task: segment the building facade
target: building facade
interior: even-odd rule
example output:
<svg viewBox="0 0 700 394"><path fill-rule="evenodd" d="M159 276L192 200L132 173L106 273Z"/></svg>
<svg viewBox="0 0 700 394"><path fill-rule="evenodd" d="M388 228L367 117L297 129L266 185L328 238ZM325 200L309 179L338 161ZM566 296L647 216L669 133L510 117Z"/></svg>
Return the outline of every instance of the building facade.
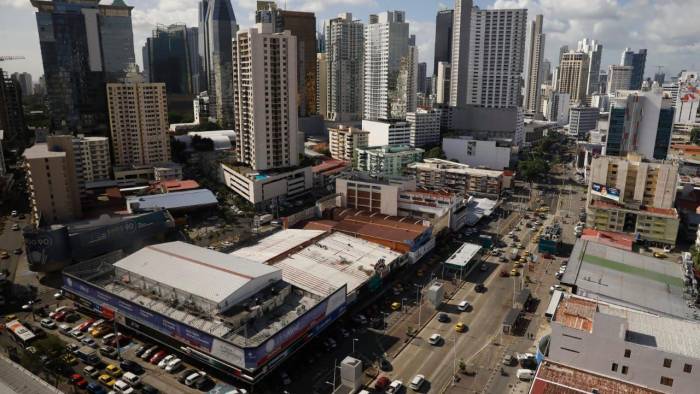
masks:
<svg viewBox="0 0 700 394"><path fill-rule="evenodd" d="M541 69L545 47L545 35L542 31L543 21L543 15L536 15L534 22L533 20L530 25L530 40L529 57L524 106L526 111L533 114L541 113L542 109L541 102L541 86L544 81Z"/></svg>
<svg viewBox="0 0 700 394"><path fill-rule="evenodd" d="M436 145L440 143L440 115L438 112L431 110L418 109L414 112L410 112L406 114L406 120L409 124L410 130L410 146L415 147L423 147Z"/></svg>
<svg viewBox="0 0 700 394"><path fill-rule="evenodd" d="M20 73L16 72L11 74L11 78L19 83L22 92L22 96L27 96L33 94L33 90L32 77L30 73L24 72Z"/></svg>
<svg viewBox="0 0 700 394"><path fill-rule="evenodd" d="M476 7L472 11L471 29L469 43L470 56L468 74L467 104L485 107L504 108L520 106L521 84L521 76L523 71L527 25L527 9L480 9Z"/></svg>
<svg viewBox="0 0 700 394"><path fill-rule="evenodd" d="M389 11L374 15L370 15L369 22L365 27L364 34L364 104L363 119L371 120L390 119L392 111L392 100L400 96L397 88L399 83L398 76L401 68L401 64L409 53L408 36L409 26L405 19L405 11Z"/></svg>
<svg viewBox="0 0 700 394"><path fill-rule="evenodd" d="M436 74L435 89L435 102L438 104L445 105L449 104L450 96L450 88L451 84L450 80L451 76L451 64L448 62L442 62L442 61L438 63Z"/></svg>
<svg viewBox="0 0 700 394"><path fill-rule="evenodd" d="M324 75L319 74L319 78L324 77L327 85L324 90L318 93L326 95L327 105L326 111L321 113L327 120L336 121L356 121L362 119L363 93L364 25L358 20L352 20L352 13L344 13L328 21L325 28L326 51L325 56L326 66Z"/></svg>
<svg viewBox="0 0 700 394"><path fill-rule="evenodd" d="M82 214L78 185L73 174L69 174L69 165L66 152L50 150L46 143L37 143L24 152L25 165L28 174L27 185L31 208L31 221L36 224L41 223L50 224L70 221L80 218Z"/></svg>
<svg viewBox="0 0 700 394"><path fill-rule="evenodd" d="M200 35L203 30L203 46L202 50L204 55L205 71L207 78L207 91L210 98L210 117L214 118L219 125L226 128L231 128L234 122L233 91L232 43L235 39L238 27L233 9L229 0L203 0L200 6L200 11L206 11L203 23L200 27Z"/></svg>
<svg viewBox="0 0 700 394"><path fill-rule="evenodd" d="M357 148L355 152L354 169L367 173L370 177L379 177L383 178L390 177L394 177L403 175L405 168L410 164L421 160L425 150L418 148L412 148L409 146L371 146L364 148Z"/></svg>
<svg viewBox="0 0 700 394"><path fill-rule="evenodd" d="M570 108L569 115L569 134L575 136L581 140L585 140L589 131L596 129L599 115L599 108L593 107L576 106Z"/></svg>
<svg viewBox="0 0 700 394"><path fill-rule="evenodd" d="M3 141L4 147L11 147L16 146L21 138L24 138L26 126L22 101L22 92L19 82L8 77L4 71L0 67L0 130L4 130Z"/></svg>
<svg viewBox="0 0 700 394"><path fill-rule="evenodd" d="M417 186L431 190L447 190L453 193L462 195L499 196L502 191L504 186L503 171L476 169L464 164L457 163L446 160L430 158L418 163L409 164L406 170L406 174L415 177Z"/></svg>
<svg viewBox="0 0 700 394"><path fill-rule="evenodd" d="M558 126L563 126L569 123L569 109L570 99L568 93L563 93L550 89L548 89L543 95L543 112L546 119L552 122L557 122Z"/></svg>
<svg viewBox="0 0 700 394"><path fill-rule="evenodd" d="M143 51L144 70L148 71L146 78L149 83L165 83L168 94L198 94L195 90L195 75L191 59L195 55L191 53L193 43L189 42L197 39L188 33L188 28L183 24L175 24L167 26L158 25L153 31L151 37L147 38Z"/></svg>
<svg viewBox="0 0 700 394"><path fill-rule="evenodd" d="M587 96L587 84L589 73L588 69L590 62L588 55L583 52L568 52L563 54L558 73L557 85L554 87L559 91L563 93L568 93L570 96L571 105L585 104Z"/></svg>
<svg viewBox="0 0 700 394"><path fill-rule="evenodd" d="M233 70L235 83L233 91L235 129L238 133L236 148L237 160L255 170L264 170L296 166L299 162L299 136L297 104L296 68L297 44L296 38L288 31L276 33L272 24L262 23L248 29L238 32L233 48ZM270 64L269 71L265 66Z"/></svg>
<svg viewBox="0 0 700 394"><path fill-rule="evenodd" d="M104 132L107 128L105 89L104 82L117 81L128 64L134 63L133 34L131 27L131 7L120 1L107 5L101 5L96 1L85 1L79 2L63 0L55 1L33 0L32 5L37 9L36 18L46 85L51 129L75 132Z"/></svg>
<svg viewBox="0 0 700 394"><path fill-rule="evenodd" d="M162 83L142 83L135 81L124 83L113 83L107 84L107 92L111 137L113 147L114 165L120 167L147 166L171 161L170 143L168 133L169 128L166 91L166 86Z"/></svg>
<svg viewBox="0 0 700 394"><path fill-rule="evenodd" d="M587 226L599 230L621 232L637 235L640 239L660 244L675 245L679 223L679 217L674 207L678 178L678 167L677 163L658 161L645 161L641 155L631 152L626 158L603 156L593 158L590 167L590 180L587 201Z"/></svg>
<svg viewBox="0 0 700 394"><path fill-rule="evenodd" d="M603 45L595 40L585 38L577 42L577 51L587 53L589 61L588 74L586 86L587 86L586 93L589 97L594 92L599 92L599 79Z"/></svg>
<svg viewBox="0 0 700 394"><path fill-rule="evenodd" d="M470 56L472 49L470 42L473 0L455 0L455 6L453 14L452 37L452 57L450 62L451 66L450 89L449 88L450 99L449 103L451 107L464 108L467 104Z"/></svg>
<svg viewBox="0 0 700 394"><path fill-rule="evenodd" d="M328 70L328 60L326 52L317 53L317 59L316 64L317 70L316 93L317 91L316 106L317 104L316 112L324 117L324 119L327 119L328 109L328 78L327 74Z"/></svg>
<svg viewBox="0 0 700 394"><path fill-rule="evenodd" d="M376 121L364 120L362 122L362 130L369 131L369 146L384 146L382 145L397 146L410 145L410 137L411 127L409 123L405 121L388 121L380 120Z"/></svg>
<svg viewBox="0 0 700 394"><path fill-rule="evenodd" d="M607 78L607 88L606 90L608 94L613 95L619 90L627 90L631 89L631 80L633 71L633 67L631 66L609 65L608 69Z"/></svg>
<svg viewBox="0 0 700 394"><path fill-rule="evenodd" d="M624 156L630 152L637 152L647 159L666 159L670 145L673 126L674 111L670 98L660 88L656 87L648 91L618 91L616 97L612 99L611 105L605 154L613 156Z"/></svg>
<svg viewBox="0 0 700 394"><path fill-rule="evenodd" d="M356 148L366 148L369 144L369 132L367 131L352 127L347 127L340 125L340 126L328 129L329 135L329 148L332 158L347 161L353 161L354 152Z"/></svg>
<svg viewBox="0 0 700 394"><path fill-rule="evenodd" d="M442 141L442 148L445 155L448 160L455 160L460 163L473 167L485 168L495 170L502 170L510 166L511 152L511 141L507 140L503 141L495 140L477 140L471 137L465 136L459 136L457 137L445 137Z"/></svg>
<svg viewBox="0 0 700 394"><path fill-rule="evenodd" d="M630 89L635 90L641 89L644 78L645 66L647 53L647 49L640 49L636 54L629 48L625 48L621 57L621 65L634 67L633 68L630 84Z"/></svg>
<svg viewBox="0 0 700 394"><path fill-rule="evenodd" d="M434 50L434 60L433 75L437 75L438 65L439 62L445 62L450 63L452 59L452 44L453 26L454 10L447 9L445 10L439 10L436 15Z"/></svg>

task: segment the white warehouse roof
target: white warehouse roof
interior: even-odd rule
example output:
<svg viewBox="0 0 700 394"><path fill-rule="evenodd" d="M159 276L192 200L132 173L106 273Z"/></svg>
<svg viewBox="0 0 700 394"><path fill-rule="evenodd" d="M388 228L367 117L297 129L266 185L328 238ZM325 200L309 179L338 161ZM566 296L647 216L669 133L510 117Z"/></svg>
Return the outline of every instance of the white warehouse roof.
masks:
<svg viewBox="0 0 700 394"><path fill-rule="evenodd" d="M218 202L215 195L209 189L197 189L192 190L149 195L128 197L126 201L127 210L132 214L134 210L159 208L166 209L179 209L194 208L217 204Z"/></svg>
<svg viewBox="0 0 700 394"><path fill-rule="evenodd" d="M199 297L217 304L227 301L225 306L231 306L248 298L269 284L282 279L282 273L280 269L239 257L218 252L179 241L145 247L113 264L117 268Z"/></svg>

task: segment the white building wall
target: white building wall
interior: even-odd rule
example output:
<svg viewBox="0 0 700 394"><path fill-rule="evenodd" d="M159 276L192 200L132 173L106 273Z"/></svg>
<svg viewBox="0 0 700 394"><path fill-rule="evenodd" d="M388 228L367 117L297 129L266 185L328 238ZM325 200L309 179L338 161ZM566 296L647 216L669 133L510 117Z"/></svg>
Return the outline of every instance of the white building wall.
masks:
<svg viewBox="0 0 700 394"><path fill-rule="evenodd" d="M368 145L371 146L382 146L387 145L391 146L410 145L410 135L411 131L409 123L401 121L397 122L362 120L362 130L369 132Z"/></svg>
<svg viewBox="0 0 700 394"><path fill-rule="evenodd" d="M461 138L443 138L442 144L442 148L448 160L456 160L460 163L475 167L481 167L496 170L502 170L508 167L510 163L511 147L501 147L497 146L496 141L480 140L475 140L463 137Z"/></svg>

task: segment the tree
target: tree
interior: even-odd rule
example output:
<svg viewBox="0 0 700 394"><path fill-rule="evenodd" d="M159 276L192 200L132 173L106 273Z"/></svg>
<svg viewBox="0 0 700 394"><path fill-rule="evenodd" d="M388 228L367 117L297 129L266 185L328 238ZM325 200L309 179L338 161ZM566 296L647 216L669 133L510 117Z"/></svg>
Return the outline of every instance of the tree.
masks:
<svg viewBox="0 0 700 394"><path fill-rule="evenodd" d="M541 157L536 156L526 160L520 161L518 164L519 171L524 179L529 182L532 182L539 177L549 173L550 167L548 162Z"/></svg>
<svg viewBox="0 0 700 394"><path fill-rule="evenodd" d="M693 144L700 145L700 129L699 127L695 127L691 130L690 135L690 140Z"/></svg>
<svg viewBox="0 0 700 394"><path fill-rule="evenodd" d="M424 155L424 158L434 158L445 159L446 157L443 151L440 146L435 146L427 151Z"/></svg>
<svg viewBox="0 0 700 394"><path fill-rule="evenodd" d="M458 365L459 370L462 372L464 372L466 369L466 363L463 358L460 358Z"/></svg>

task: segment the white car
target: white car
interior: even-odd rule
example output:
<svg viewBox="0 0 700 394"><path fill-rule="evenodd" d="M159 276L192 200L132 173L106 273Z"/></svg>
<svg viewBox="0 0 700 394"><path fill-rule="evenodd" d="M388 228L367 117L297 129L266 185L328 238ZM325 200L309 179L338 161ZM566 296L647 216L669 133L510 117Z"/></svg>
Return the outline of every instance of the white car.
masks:
<svg viewBox="0 0 700 394"><path fill-rule="evenodd" d="M168 364L171 361L176 358L176 356L172 354L165 356L158 364L158 367L161 368L165 368Z"/></svg>
<svg viewBox="0 0 700 394"><path fill-rule="evenodd" d="M419 374L415 376L414 376L409 385L409 386L412 390L416 391L420 390L421 387L425 381L425 379L424 375Z"/></svg>
<svg viewBox="0 0 700 394"><path fill-rule="evenodd" d="M181 359L177 358L176 358L172 360L171 360L165 368L166 373L167 372L172 373L176 371L181 367L182 363Z"/></svg>
<svg viewBox="0 0 700 394"><path fill-rule="evenodd" d="M428 342L432 345L437 345L441 342L442 338L440 334L436 333L434 333L429 337Z"/></svg>
<svg viewBox="0 0 700 394"><path fill-rule="evenodd" d="M460 302L457 307L459 311L466 311L470 306L469 302L466 300L464 300Z"/></svg>
<svg viewBox="0 0 700 394"><path fill-rule="evenodd" d="M48 318L45 318L40 321L40 325L45 328L50 329L54 329L57 327L55 322L52 320Z"/></svg>
<svg viewBox="0 0 700 394"><path fill-rule="evenodd" d="M552 293L556 290L560 291L564 291L564 288L560 285L556 284L552 286L551 286L549 290L550 293Z"/></svg>
<svg viewBox="0 0 700 394"><path fill-rule="evenodd" d="M114 383L113 387L114 391L118 393L127 394L131 394L135 392L135 390L127 383L122 380L118 380Z"/></svg>
<svg viewBox="0 0 700 394"><path fill-rule="evenodd" d="M534 354L530 353L516 353L516 358L519 362L522 361L526 360L533 359L535 358Z"/></svg>
<svg viewBox="0 0 700 394"><path fill-rule="evenodd" d="M94 378L98 376L101 372L101 371L93 366L85 366L87 367L83 368L83 374L86 376L92 377Z"/></svg>
<svg viewBox="0 0 700 394"><path fill-rule="evenodd" d="M385 392L391 394L399 393L403 386L403 382L399 380L393 380Z"/></svg>

